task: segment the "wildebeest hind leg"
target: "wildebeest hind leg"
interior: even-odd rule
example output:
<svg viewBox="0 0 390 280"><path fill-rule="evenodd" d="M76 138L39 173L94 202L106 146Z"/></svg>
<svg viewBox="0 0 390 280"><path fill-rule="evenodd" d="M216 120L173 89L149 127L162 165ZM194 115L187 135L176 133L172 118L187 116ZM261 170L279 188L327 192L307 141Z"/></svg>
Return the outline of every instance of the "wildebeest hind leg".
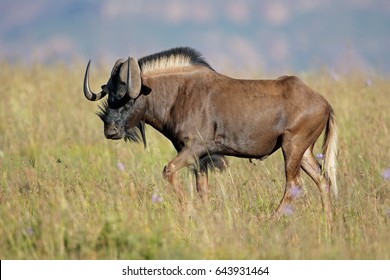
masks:
<svg viewBox="0 0 390 280"><path fill-rule="evenodd" d="M326 174L322 173L321 167L318 162L314 156L312 152L313 148L313 144L312 146L308 148L305 152L303 156L302 163L302 168L312 179L315 183L321 195L321 200L323 209L327 216L327 220L330 224L333 219L331 206L330 191L330 183L329 179Z"/></svg>
<svg viewBox="0 0 390 280"><path fill-rule="evenodd" d="M285 162L286 183L283 197L273 217L277 219L282 215L289 215L293 214L293 209L291 204L293 200L301 195L301 185L300 172L301 162L303 154L302 147L296 144L292 141L287 141L282 147L283 154Z"/></svg>

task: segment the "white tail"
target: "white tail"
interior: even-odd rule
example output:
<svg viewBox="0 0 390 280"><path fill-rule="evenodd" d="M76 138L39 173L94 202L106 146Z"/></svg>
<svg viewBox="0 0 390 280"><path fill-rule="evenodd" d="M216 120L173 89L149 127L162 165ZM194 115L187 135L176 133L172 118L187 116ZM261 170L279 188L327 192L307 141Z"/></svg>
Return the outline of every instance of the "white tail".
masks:
<svg viewBox="0 0 390 280"><path fill-rule="evenodd" d="M336 125L333 110L331 110L325 132L325 138L323 146L323 153L325 157L324 168L331 182L331 187L336 197L338 194L338 190L336 177L337 167L337 154L338 138Z"/></svg>

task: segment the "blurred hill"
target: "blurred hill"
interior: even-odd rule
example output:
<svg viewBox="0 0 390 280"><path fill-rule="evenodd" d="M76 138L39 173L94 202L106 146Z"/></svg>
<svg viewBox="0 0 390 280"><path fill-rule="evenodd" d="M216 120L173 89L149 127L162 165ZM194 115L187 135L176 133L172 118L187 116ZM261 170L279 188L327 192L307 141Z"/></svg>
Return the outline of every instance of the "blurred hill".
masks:
<svg viewBox="0 0 390 280"><path fill-rule="evenodd" d="M351 69L372 70L390 72L390 0L330 0L326 1L314 0L279 1L231 0L205 0L189 1L169 0L165 1L149 0L122 1L118 0L67 0L61 1L39 0L0 0L0 59L29 63L36 61L47 63L58 60L71 61L75 59L86 60L90 58L103 61L111 66L118 57L134 56L139 57L176 46L191 46L202 52L210 63L216 70L229 69L261 69L267 71L279 71L283 70L304 71L325 66L347 72Z"/></svg>

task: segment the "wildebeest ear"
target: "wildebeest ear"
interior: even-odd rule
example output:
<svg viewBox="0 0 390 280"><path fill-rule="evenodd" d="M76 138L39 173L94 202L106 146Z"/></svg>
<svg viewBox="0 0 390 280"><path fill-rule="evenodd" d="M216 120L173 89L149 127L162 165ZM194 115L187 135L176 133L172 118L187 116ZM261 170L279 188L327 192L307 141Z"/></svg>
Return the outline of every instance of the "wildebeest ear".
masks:
<svg viewBox="0 0 390 280"><path fill-rule="evenodd" d="M127 92L131 98L135 99L139 96L141 89L141 85L142 87L140 68L137 59L133 58L130 58L122 64L119 75L120 75L120 79L127 84Z"/></svg>
<svg viewBox="0 0 390 280"><path fill-rule="evenodd" d="M150 94L152 90L152 89L145 85L142 85L141 90L141 94L146 95Z"/></svg>

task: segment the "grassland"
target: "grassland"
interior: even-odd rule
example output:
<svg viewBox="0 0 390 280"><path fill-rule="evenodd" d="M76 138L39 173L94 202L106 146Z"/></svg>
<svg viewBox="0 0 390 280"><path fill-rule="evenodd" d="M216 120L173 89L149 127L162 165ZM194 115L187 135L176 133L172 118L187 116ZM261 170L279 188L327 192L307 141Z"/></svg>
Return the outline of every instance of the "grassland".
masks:
<svg viewBox="0 0 390 280"><path fill-rule="evenodd" d="M171 144L151 128L147 129L148 146L146 150L140 145L117 141L109 141L104 138L102 123L96 115L97 104L86 100L81 92L83 66L22 66L0 63L0 259L390 259L390 182L383 179L382 172L390 166L390 80L382 76L357 73L346 75L335 81L326 71L301 75L307 83L325 95L335 109L339 132L338 184L340 194L334 205L335 221L331 231L327 226L321 208L319 195L312 182L305 176L305 195L295 202L293 213L276 222L268 218L282 197L284 185L282 156L279 151L265 161L252 164L247 160L231 159L230 168L224 173L215 173L210 176L212 194L205 204L197 196L191 174L184 170L181 176L188 200L181 206L176 196L161 176L162 168L176 154ZM105 82L110 69L93 70L93 89Z"/></svg>

